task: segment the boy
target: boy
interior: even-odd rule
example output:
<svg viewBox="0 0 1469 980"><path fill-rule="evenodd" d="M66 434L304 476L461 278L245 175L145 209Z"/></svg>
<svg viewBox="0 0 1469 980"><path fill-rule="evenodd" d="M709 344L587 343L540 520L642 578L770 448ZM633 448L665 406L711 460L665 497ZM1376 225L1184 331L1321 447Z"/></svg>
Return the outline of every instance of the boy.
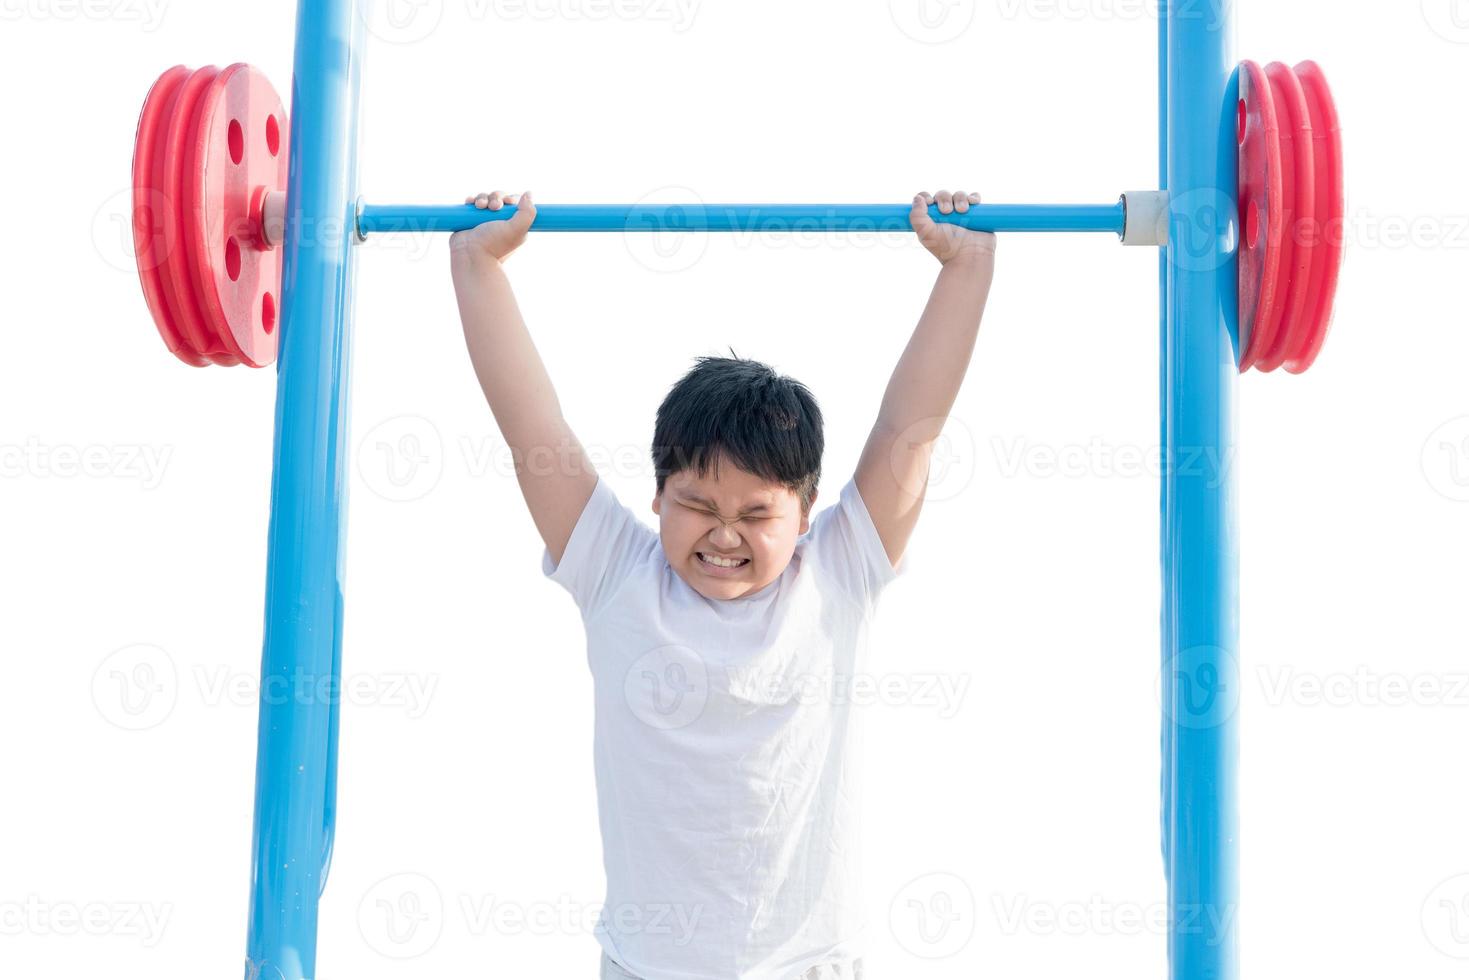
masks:
<svg viewBox="0 0 1469 980"><path fill-rule="evenodd" d="M933 221L927 208L964 213L979 196L943 191L915 196L909 222L942 266L926 307L889 383L857 469L832 505L812 519L823 448L822 416L808 389L755 361L705 357L670 391L657 412L654 443L656 534L624 506L586 461L520 315L501 263L523 240L536 215L531 196L496 192L472 199L482 209L518 203L517 215L451 236L452 271L469 353L486 398L517 463L517 482L545 545L543 572L571 592L584 619L595 700L595 767L608 894L597 931L604 980L843 980L861 977L862 900L858 876L856 731L849 700L834 689L864 668L867 624L882 588L894 578L923 501L930 455L967 370L993 274L995 236Z"/></svg>

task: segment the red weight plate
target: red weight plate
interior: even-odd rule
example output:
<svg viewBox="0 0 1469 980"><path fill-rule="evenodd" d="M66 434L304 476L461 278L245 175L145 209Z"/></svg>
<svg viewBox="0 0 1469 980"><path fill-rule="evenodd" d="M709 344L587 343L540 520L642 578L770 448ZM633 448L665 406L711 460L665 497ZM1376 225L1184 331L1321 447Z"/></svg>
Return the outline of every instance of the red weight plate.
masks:
<svg viewBox="0 0 1469 980"><path fill-rule="evenodd" d="M281 251L268 246L263 237L261 206L265 190L285 191L287 177L286 114L278 96L263 74L246 64L233 64L220 72L201 95L182 181L192 211L185 215L193 284L203 312L225 350L245 364L259 368L273 362L276 355L276 321L282 274Z"/></svg>
<svg viewBox="0 0 1469 980"><path fill-rule="evenodd" d="M212 66L206 66L195 71L182 83L175 108L171 115L162 154L162 178L160 185L164 191L165 218L175 245L165 266L164 282L181 329L193 347L214 364L231 365L239 361L221 345L201 307L194 281L189 253L191 245L189 216L193 208L183 178L197 120L198 101L219 71Z"/></svg>
<svg viewBox="0 0 1469 980"><path fill-rule="evenodd" d="M1277 285L1276 325L1271 343L1262 353L1256 366L1267 373L1282 365L1291 346L1293 333L1299 330L1315 242L1308 232L1315 213L1314 192L1315 170L1309 113L1303 88L1293 71L1283 63L1273 61L1264 68L1271 85L1279 120L1283 192L1283 233L1281 243L1281 277Z"/></svg>
<svg viewBox="0 0 1469 980"><path fill-rule="evenodd" d="M1248 370L1272 343L1275 324L1275 299L1280 267L1280 240L1282 236L1282 187L1278 124L1272 93L1263 69L1256 62L1244 61L1239 67L1239 95L1237 128L1238 154L1238 202L1240 225L1238 271L1240 371Z"/></svg>
<svg viewBox="0 0 1469 980"><path fill-rule="evenodd" d="M1307 60L1294 67L1307 99L1311 121L1316 188L1314 221L1310 230L1316 239L1300 325L1295 331L1284 364L1286 371L1300 374L1309 367L1321 350L1329 327L1341 263L1344 227L1343 153L1337 111L1324 75L1317 63Z"/></svg>
<svg viewBox="0 0 1469 980"><path fill-rule="evenodd" d="M157 180L161 170L161 146L168 127L168 119L182 82L191 73L184 66L174 66L157 79L146 97L137 127L133 162L132 231L139 276L146 303L160 334L169 350L186 363L201 367L208 363L192 346L180 327L164 284L164 267L176 244L164 215L163 191Z"/></svg>

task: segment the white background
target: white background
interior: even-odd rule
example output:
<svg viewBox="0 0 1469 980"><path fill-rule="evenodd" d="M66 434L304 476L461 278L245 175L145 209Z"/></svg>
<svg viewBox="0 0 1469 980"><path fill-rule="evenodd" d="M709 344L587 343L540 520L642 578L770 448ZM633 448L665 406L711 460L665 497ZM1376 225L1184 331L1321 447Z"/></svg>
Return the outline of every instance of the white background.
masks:
<svg viewBox="0 0 1469 980"><path fill-rule="evenodd" d="M5 673L0 689L6 792L0 815L0 970L17 977L238 977L244 948L274 372L187 368L165 352L144 309L125 234L133 126L148 84L168 65L251 60L289 93L294 10L284 2L0 0L7 200L0 441ZM1469 398L1465 385L1466 138L1456 107L1469 79L1469 7L1452 0L1371 4L1250 0L1236 9L1238 57L1321 61L1340 103L1349 177L1346 261L1330 343L1311 373L1241 379L1237 476L1241 543L1243 975L1459 978L1469 958L1469 781L1465 781ZM1003 236L991 304L910 558L878 621L873 663L889 692L867 710L870 977L1161 977L1165 968L1158 830L1156 253L1093 236ZM906 202L917 189L974 188L994 202L1102 202L1155 182L1155 16L1142 0L943 0L921 28L915 1L632 0L624 7L428 0L377 18L364 72L362 192L371 201L455 203L477 188L534 189L540 203L650 200ZM463 350L443 238L376 238L359 251L344 706L337 857L321 908L321 977L592 977L597 953L588 932L602 888L591 766L589 677L574 605L538 572L541 549ZM736 348L808 383L828 416L827 494L844 483L938 267L911 237L706 238L664 243L592 235L534 237L508 268L570 420L624 500L646 508L653 492L645 455L657 402L695 355ZM947 931L920 933L919 910L948 900ZM389 930L385 908L422 912Z"/></svg>

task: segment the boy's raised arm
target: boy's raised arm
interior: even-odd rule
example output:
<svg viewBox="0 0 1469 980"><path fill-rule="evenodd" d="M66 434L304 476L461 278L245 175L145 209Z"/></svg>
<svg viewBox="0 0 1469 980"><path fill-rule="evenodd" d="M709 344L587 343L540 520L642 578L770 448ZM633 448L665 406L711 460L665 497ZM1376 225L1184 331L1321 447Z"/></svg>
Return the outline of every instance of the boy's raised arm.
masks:
<svg viewBox="0 0 1469 980"><path fill-rule="evenodd" d="M926 209L936 202L940 213L966 212L971 203L979 203L979 195L940 191L935 197L923 192L914 199L910 220L922 243L941 261L941 269L922 316L891 377L854 477L858 490L881 539L890 563L898 565L916 523L926 488L931 454L967 371L993 275L995 235L934 222Z"/></svg>
<svg viewBox="0 0 1469 980"><path fill-rule="evenodd" d="M598 478L583 449L563 417L557 395L524 322L501 262L522 243L536 213L529 195L504 195L498 191L469 199L478 206L495 210L519 202L516 216L508 221L492 221L453 235L450 240L452 274L467 346L479 383L514 460L519 485L534 522L554 562L559 563L579 517L592 494Z"/></svg>

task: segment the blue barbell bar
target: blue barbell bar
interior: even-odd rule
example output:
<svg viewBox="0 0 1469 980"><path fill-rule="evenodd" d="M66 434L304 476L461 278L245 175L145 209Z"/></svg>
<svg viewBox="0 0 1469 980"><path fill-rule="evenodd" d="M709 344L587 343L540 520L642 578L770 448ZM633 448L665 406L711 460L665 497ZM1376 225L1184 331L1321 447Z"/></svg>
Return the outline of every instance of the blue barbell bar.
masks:
<svg viewBox="0 0 1469 980"><path fill-rule="evenodd" d="M840 231L877 232L911 230L908 204L538 204L533 231L572 232L836 232ZM965 213L940 214L936 206L928 208L934 220L977 230L1000 232L1110 232L1123 235L1126 208L1120 199L1114 204L1096 205L975 204ZM386 232L455 232L485 222L512 218L518 209L510 204L494 211L467 204L441 206L431 205L362 204L357 215L358 235Z"/></svg>

